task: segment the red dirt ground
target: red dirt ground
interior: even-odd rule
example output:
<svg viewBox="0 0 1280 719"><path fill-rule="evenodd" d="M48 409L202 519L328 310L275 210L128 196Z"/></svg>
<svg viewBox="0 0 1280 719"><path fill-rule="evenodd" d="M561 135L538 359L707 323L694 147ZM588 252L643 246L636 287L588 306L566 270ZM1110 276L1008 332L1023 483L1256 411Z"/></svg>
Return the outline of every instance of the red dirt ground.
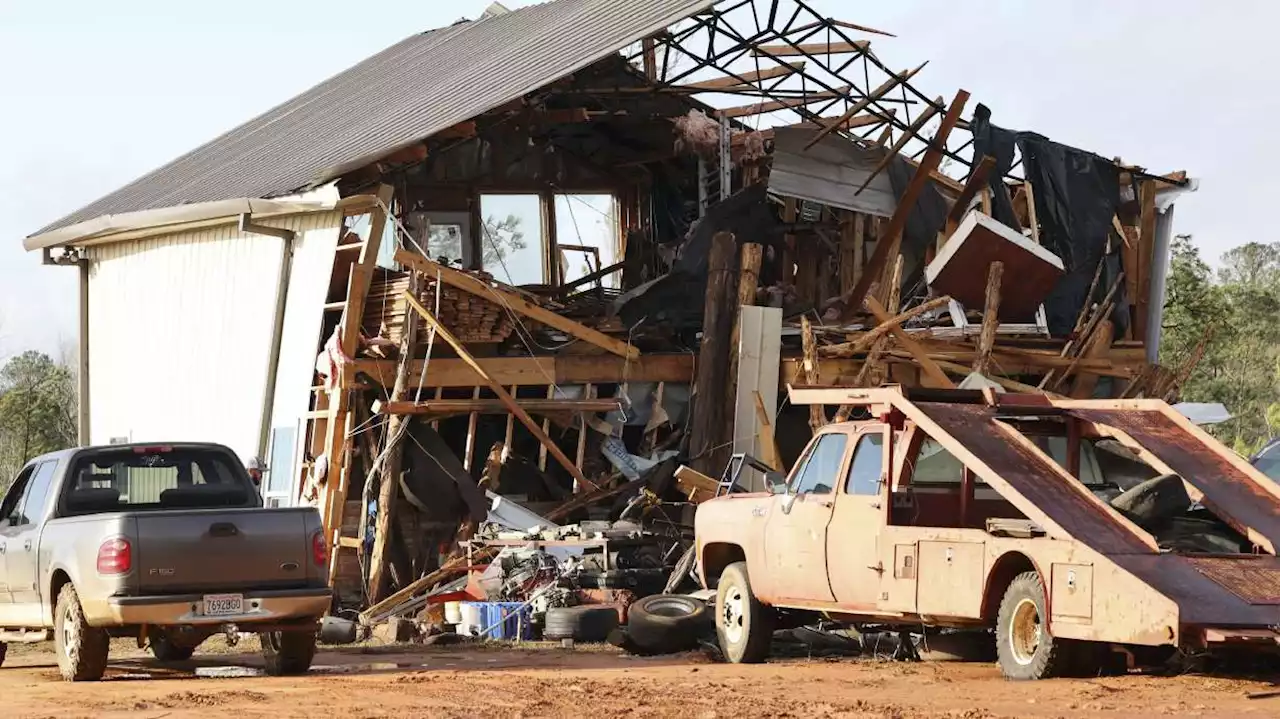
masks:
<svg viewBox="0 0 1280 719"><path fill-rule="evenodd" d="M961 719L1087 717L1280 717L1280 698L1249 699L1246 695L1271 686L1254 680L1200 676L1136 676L1016 683L1005 681L991 665L790 659L756 666L719 665L698 654L651 658L628 657L608 648L564 650L558 648L418 647L351 649L321 653L312 674L294 679L253 676L260 663L254 653L202 655L190 663L161 666L135 650L120 652L104 682L69 685L60 681L48 650L13 647L0 677L6 717L128 717L147 719L232 715L246 719L326 716L347 719L370 717L651 717L725 718L732 717L952 718ZM253 640L240 651L256 651Z"/></svg>

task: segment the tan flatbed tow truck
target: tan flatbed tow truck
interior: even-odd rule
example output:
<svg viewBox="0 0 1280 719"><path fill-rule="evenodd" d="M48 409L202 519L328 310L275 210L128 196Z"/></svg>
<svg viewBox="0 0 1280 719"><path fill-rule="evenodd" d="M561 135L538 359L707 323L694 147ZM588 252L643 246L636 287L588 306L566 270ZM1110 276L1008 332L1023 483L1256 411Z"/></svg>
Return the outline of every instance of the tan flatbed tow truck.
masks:
<svg viewBox="0 0 1280 719"><path fill-rule="evenodd" d="M1015 680L1094 672L1118 653L1132 664L1180 650L1203 652L1228 647L1275 651L1280 640L1280 486L1160 400L1063 400L1037 395L974 391L792 387L793 404L854 405L866 419L827 425L818 431L787 478L771 477L770 492L728 494L700 504L696 518L698 567L706 587L717 587L716 618L720 643L730 662L760 661L767 655L772 628L792 615L820 614L852 624L899 628L941 627L992 632L1001 670Z"/></svg>

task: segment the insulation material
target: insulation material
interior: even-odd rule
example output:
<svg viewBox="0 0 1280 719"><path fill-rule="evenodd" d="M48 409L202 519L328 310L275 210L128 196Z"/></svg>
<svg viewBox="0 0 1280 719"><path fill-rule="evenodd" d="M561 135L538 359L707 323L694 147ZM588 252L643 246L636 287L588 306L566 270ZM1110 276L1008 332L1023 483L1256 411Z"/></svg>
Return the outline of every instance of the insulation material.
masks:
<svg viewBox="0 0 1280 719"><path fill-rule="evenodd" d="M701 110L692 109L686 115L672 119L676 135L675 148L677 153L687 152L709 159L717 157L719 152L721 133L721 124L717 119L709 117ZM765 157L766 153L763 134L757 131L749 131L738 128L732 128L730 142L732 163L737 164Z"/></svg>

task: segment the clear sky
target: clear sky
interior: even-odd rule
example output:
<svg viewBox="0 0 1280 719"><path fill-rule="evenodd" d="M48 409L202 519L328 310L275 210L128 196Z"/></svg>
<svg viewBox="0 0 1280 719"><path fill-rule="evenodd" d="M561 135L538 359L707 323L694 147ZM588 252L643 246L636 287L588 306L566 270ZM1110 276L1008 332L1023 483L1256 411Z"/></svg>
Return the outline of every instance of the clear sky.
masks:
<svg viewBox="0 0 1280 719"><path fill-rule="evenodd" d="M372 6L325 0L303 2L228 0L213 4L144 0L34 2L30 0L0 0L0 218L0 358L30 347L54 351L75 337L75 270L40 266L38 254L21 251L22 237L412 33L480 15L489 0L384 0ZM895 69L932 61L913 82L927 94L949 96L962 87L993 109L993 121L1005 127L1034 130L1057 140L1164 172L1184 168L1203 181L1199 192L1179 200L1175 231L1192 234L1209 259L1242 242L1275 240L1269 200L1280 194L1273 124L1280 102L1271 74L1280 64L1280 45L1274 38L1280 3L1256 0L1125 3L1108 0L1041 1L1037 0L902 0L891 2L812 0L825 14L894 32L898 38L871 37L878 56Z"/></svg>

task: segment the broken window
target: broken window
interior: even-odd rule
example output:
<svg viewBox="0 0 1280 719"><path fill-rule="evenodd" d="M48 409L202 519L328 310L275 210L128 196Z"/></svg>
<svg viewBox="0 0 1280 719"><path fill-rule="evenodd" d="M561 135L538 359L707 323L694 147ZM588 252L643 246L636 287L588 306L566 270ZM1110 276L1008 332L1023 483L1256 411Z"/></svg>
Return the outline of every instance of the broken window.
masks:
<svg viewBox="0 0 1280 719"><path fill-rule="evenodd" d="M800 467L797 471L791 485L791 492L798 494L830 494L840 471L847 442L847 435L840 433L823 434L814 444Z"/></svg>
<svg viewBox="0 0 1280 719"><path fill-rule="evenodd" d="M531 194L486 194L481 196L481 209L482 225L480 229L481 267L500 281L512 285L542 284L546 282L544 270L545 240L543 233L542 205L540 196Z"/></svg>
<svg viewBox="0 0 1280 719"><path fill-rule="evenodd" d="M431 259L455 266L470 267L471 247L470 214L465 212L420 211L409 212L404 219L407 230L413 239Z"/></svg>
<svg viewBox="0 0 1280 719"><path fill-rule="evenodd" d="M555 198L556 242L562 284L569 283L598 271L619 261L617 217L615 197L605 194L557 194ZM617 287L617 273L601 279L600 286Z"/></svg>
<svg viewBox="0 0 1280 719"><path fill-rule="evenodd" d="M883 472L884 453L883 448L884 438L882 433L876 432L862 437L856 446L849 472L845 490L847 494L873 496L879 494L880 482Z"/></svg>

